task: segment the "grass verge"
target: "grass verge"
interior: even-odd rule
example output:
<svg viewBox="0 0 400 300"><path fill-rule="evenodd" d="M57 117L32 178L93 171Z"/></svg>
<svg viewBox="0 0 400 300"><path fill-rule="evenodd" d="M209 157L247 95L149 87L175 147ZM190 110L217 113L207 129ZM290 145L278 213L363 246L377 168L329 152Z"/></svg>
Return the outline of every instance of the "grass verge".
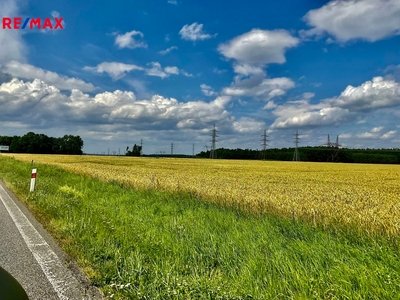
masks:
<svg viewBox="0 0 400 300"><path fill-rule="evenodd" d="M107 297L118 299L396 299L400 293L400 263L398 246L384 239L354 236L348 233L325 231L297 221L286 220L275 217L246 215L235 209L223 208L204 202L189 195L154 191L141 191L127 188L115 183L105 183L89 177L69 173L55 167L40 164L37 191L29 196L28 192L30 165L10 158L0 157L0 176L31 209L46 227L59 241L64 250L74 258L96 286L100 287Z"/></svg>

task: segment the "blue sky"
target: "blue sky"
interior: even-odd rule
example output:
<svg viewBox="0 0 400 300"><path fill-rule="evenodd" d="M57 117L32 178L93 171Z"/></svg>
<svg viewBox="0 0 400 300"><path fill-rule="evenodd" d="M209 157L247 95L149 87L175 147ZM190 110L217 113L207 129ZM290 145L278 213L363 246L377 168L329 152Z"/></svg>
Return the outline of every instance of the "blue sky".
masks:
<svg viewBox="0 0 400 300"><path fill-rule="evenodd" d="M210 143L210 130L215 123L220 135L218 147L260 148L260 138L264 129L268 130L271 147L291 146L294 132L300 130L302 145L319 145L325 143L328 134L339 135L343 145L350 147L400 147L400 65L400 2L395 0L289 1L190 1L186 0L130 1L32 1L4 0L0 5L1 17L63 17L65 30L52 31L0 29L0 135L22 134L28 131L42 132L51 135L78 134L85 140L85 151L93 153L117 152L143 139L145 153L168 152L172 142L179 153L191 153L193 142L198 152Z"/></svg>

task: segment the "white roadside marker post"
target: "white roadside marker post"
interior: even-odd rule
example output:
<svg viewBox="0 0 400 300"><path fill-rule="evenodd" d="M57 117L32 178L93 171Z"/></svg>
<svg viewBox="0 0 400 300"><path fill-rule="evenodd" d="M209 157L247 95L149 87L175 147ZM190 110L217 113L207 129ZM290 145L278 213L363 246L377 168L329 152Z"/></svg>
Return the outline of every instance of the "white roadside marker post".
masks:
<svg viewBox="0 0 400 300"><path fill-rule="evenodd" d="M37 175L37 170L38 169L34 168L33 167L31 177L30 188L30 192L34 192L35 188L35 184Z"/></svg>

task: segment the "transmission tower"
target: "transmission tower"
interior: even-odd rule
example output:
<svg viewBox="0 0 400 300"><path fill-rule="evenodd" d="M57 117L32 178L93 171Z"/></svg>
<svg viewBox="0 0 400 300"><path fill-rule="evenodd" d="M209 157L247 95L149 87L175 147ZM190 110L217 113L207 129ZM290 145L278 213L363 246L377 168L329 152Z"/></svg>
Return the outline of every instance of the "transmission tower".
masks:
<svg viewBox="0 0 400 300"><path fill-rule="evenodd" d="M171 155L173 155L174 151L174 145L175 144L171 143Z"/></svg>
<svg viewBox="0 0 400 300"><path fill-rule="evenodd" d="M195 144L193 144L192 147L192 155L194 158L195 154Z"/></svg>
<svg viewBox="0 0 400 300"><path fill-rule="evenodd" d="M336 142L334 143L332 143L331 147L333 148L332 155L332 162L334 162L338 161L338 158L341 144L340 146L339 141L339 135L337 135L336 140Z"/></svg>
<svg viewBox="0 0 400 300"><path fill-rule="evenodd" d="M267 131L265 128L264 131L262 135L261 145L262 147L262 159L265 160L266 160L266 152L269 140L269 136L267 135Z"/></svg>
<svg viewBox="0 0 400 300"><path fill-rule="evenodd" d="M218 135L217 132L215 124L211 132L211 145L210 158L212 159L216 158L216 144Z"/></svg>
<svg viewBox="0 0 400 300"><path fill-rule="evenodd" d="M335 148L338 148L342 146L339 144L339 135L337 135L336 139Z"/></svg>
<svg viewBox="0 0 400 300"><path fill-rule="evenodd" d="M298 161L300 160L299 155L298 148L300 141L300 139L299 134L297 129L296 132L294 136L295 149L293 157L293 161Z"/></svg>
<svg viewBox="0 0 400 300"><path fill-rule="evenodd" d="M329 155L327 159L331 162L337 162L340 150L341 145L339 143L339 135L337 135L336 140L336 142L331 142L330 137L330 136L328 133L327 143L322 145L323 146L327 146L325 147L329 148L330 152L326 152L330 154Z"/></svg>

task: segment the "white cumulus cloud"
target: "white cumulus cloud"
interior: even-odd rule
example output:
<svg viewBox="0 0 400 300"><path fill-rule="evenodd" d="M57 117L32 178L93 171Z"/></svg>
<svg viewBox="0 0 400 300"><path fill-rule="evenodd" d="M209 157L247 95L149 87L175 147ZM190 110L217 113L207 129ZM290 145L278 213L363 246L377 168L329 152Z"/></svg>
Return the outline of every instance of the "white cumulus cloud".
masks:
<svg viewBox="0 0 400 300"><path fill-rule="evenodd" d="M127 48L129 49L142 48L147 48L147 45L145 41L143 41L143 37L144 37L143 33L139 31L133 30L134 31L127 32L123 34L117 34L115 39L115 43L119 49Z"/></svg>
<svg viewBox="0 0 400 300"><path fill-rule="evenodd" d="M184 25L179 32L180 35L182 39L190 41L200 41L209 39L215 37L215 33L214 35L207 33L203 30L203 24L200 24L196 22L189 25L189 24Z"/></svg>
<svg viewBox="0 0 400 300"><path fill-rule="evenodd" d="M389 140L395 137L397 133L397 131L395 130L384 131L384 127L382 126L378 126L380 127L375 127L368 131L357 134L356 137L360 138L361 139L372 139Z"/></svg>
<svg viewBox="0 0 400 300"><path fill-rule="evenodd" d="M7 73L15 77L26 79L39 79L56 87L61 90L66 90L79 89L83 91L88 92L94 90L94 86L91 84L79 79L60 75L54 72L48 71L41 68L36 67L32 65L23 63L16 61L10 61L1 68L3 72Z"/></svg>
<svg viewBox="0 0 400 300"><path fill-rule="evenodd" d="M228 58L233 59L242 65L259 66L257 67L264 66L271 63L283 63L286 61L285 56L285 51L290 48L297 46L299 42L297 38L292 36L287 30L268 30L254 29L237 37L226 43L222 44L218 47L219 52Z"/></svg>
<svg viewBox="0 0 400 300"><path fill-rule="evenodd" d="M22 122L28 125L41 124L46 127L59 126L63 124L70 124L70 126L88 126L99 129L106 127L112 128L123 127L138 130L176 130L180 129L191 130L204 130L216 122L232 128L234 119L225 108L230 101L230 97L219 97L210 102L200 101L191 101L181 102L176 99L164 97L160 95L154 95L146 99L138 99L133 92L116 90L99 93L92 96L74 88L70 93L64 93L52 85L38 79L27 81L13 79L0 85L0 107L1 105L0 118L5 121Z"/></svg>
<svg viewBox="0 0 400 300"><path fill-rule="evenodd" d="M332 36L337 40L341 42L345 42L355 39L360 39L372 42L391 36L400 34L400 1L396 0L334 0L326 4L320 8L309 11L304 18L307 23L312 26L311 30L305 32L306 35L320 35L326 33Z"/></svg>
<svg viewBox="0 0 400 300"><path fill-rule="evenodd" d="M118 79L121 78L131 71L139 70L143 70L143 68L139 66L132 64L128 64L117 62L103 62L94 67L91 67L87 66L83 68L84 70L93 72L98 73L105 73L107 74L114 79Z"/></svg>
<svg viewBox="0 0 400 300"><path fill-rule="evenodd" d="M306 98L302 100L289 102L278 106L272 111L277 117L271 127L278 128L300 127L339 124L346 121L354 120L356 116L361 116L367 114L374 114L376 110L394 107L400 107L400 83L391 79L385 79L381 77L375 77L371 80L365 82L359 86L355 87L349 85L339 96L332 98L323 100L315 104L310 104L310 98ZM370 134L377 133L381 128L377 127L370 132ZM368 133L364 133L364 137L368 137Z"/></svg>
<svg viewBox="0 0 400 300"><path fill-rule="evenodd" d="M254 76L244 79L240 77L237 77L232 85L223 89L223 93L227 95L241 97L239 96L252 97L256 97L265 100L270 100L270 99L284 95L287 91L291 89L295 86L294 82L290 79L285 77L273 78L266 78L262 75L260 76Z"/></svg>
<svg viewBox="0 0 400 300"><path fill-rule="evenodd" d="M218 50L222 55L234 61L233 66L236 75L231 85L222 89L225 95L240 97L254 97L268 101L276 97L282 96L296 85L290 78L283 77L275 78L268 78L264 69L268 64L275 63L283 64L286 60L285 53L287 49L297 46L300 41L285 30L271 30L253 29L250 31L238 36L227 42L219 45Z"/></svg>
<svg viewBox="0 0 400 300"><path fill-rule="evenodd" d="M212 87L206 84L201 84L200 86L202 93L206 96L215 96L217 94L212 88Z"/></svg>
<svg viewBox="0 0 400 300"><path fill-rule="evenodd" d="M178 75L182 73L183 74L179 68L175 66L170 66L162 67L160 63L158 62L152 62L148 64L150 66L145 71L148 76L158 77L163 79L168 77L172 75Z"/></svg>
<svg viewBox="0 0 400 300"><path fill-rule="evenodd" d="M265 128L265 123L261 121L251 118L247 117L243 117L238 120L233 122L233 125L234 131L241 133L254 133L259 132L263 129Z"/></svg>
<svg viewBox="0 0 400 300"><path fill-rule="evenodd" d="M385 79L382 77L375 77L371 80L364 83L357 87L349 85L333 103L335 105L346 108L350 108L353 110L369 110L400 105L400 83L391 79Z"/></svg>

